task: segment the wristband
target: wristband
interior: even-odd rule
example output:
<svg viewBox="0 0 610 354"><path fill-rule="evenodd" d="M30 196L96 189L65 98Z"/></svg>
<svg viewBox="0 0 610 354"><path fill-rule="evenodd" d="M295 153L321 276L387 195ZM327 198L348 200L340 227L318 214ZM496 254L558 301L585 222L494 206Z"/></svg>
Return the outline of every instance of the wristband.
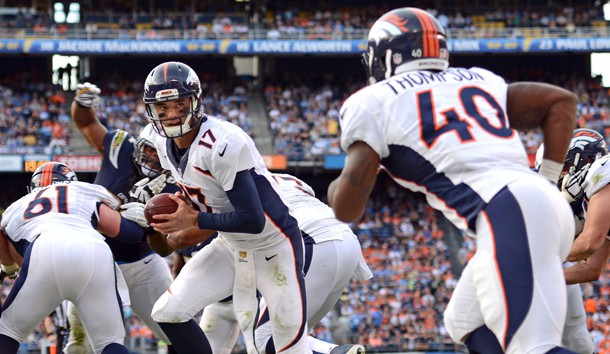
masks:
<svg viewBox="0 0 610 354"><path fill-rule="evenodd" d="M120 229L118 235L116 235L116 240L127 243L138 243L142 241L146 236L145 230L136 223L130 220L121 217Z"/></svg>
<svg viewBox="0 0 610 354"><path fill-rule="evenodd" d="M564 164L551 160L547 159L543 159L539 169L538 173L546 178L553 183L557 182L561 173L563 169Z"/></svg>

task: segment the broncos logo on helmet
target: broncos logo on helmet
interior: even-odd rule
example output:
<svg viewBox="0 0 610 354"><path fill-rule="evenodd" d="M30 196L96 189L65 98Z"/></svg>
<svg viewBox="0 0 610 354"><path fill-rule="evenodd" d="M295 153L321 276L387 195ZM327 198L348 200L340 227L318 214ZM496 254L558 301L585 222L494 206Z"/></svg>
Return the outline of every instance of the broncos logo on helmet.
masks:
<svg viewBox="0 0 610 354"><path fill-rule="evenodd" d="M145 83L143 100L145 104L149 120L153 125L156 132L162 136L171 138L181 136L187 133L199 125L204 117L202 106L201 97L202 92L199 79L194 70L184 63L176 62L167 62L159 65L152 70L147 77ZM170 119L157 111L156 104L169 101L186 99L190 98L190 110L184 112L179 124L170 125L165 122L174 118Z"/></svg>
<svg viewBox="0 0 610 354"><path fill-rule="evenodd" d="M578 171L591 164L600 157L608 154L607 145L605 141L604 136L595 130L583 128L583 129L575 129L569 148L563 170L563 174L567 173L573 166L574 171Z"/></svg>
<svg viewBox="0 0 610 354"><path fill-rule="evenodd" d="M447 48L445 31L437 19L425 11L415 8L400 8L389 12L380 17L371 28L368 37L368 52L363 55L363 62L367 75L370 84L386 79L398 73L417 70L445 70L448 66L449 52Z"/></svg>
<svg viewBox="0 0 610 354"><path fill-rule="evenodd" d="M29 191L30 191L36 188L43 187L58 183L63 183L67 182L78 181L76 174L71 168L64 164L59 162L47 162L38 167L33 174L30 182Z"/></svg>

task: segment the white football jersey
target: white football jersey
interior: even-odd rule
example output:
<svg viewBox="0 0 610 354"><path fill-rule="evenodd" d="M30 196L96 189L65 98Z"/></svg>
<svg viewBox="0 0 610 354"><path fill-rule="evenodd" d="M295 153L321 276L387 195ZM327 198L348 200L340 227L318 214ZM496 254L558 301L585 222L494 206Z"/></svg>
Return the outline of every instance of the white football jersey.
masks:
<svg viewBox="0 0 610 354"><path fill-rule="evenodd" d="M299 225L300 229L313 238L316 243L332 240L341 240L343 235L342 231L347 230L351 230L348 225L337 220L332 209L315 197L315 193L311 187L300 179L288 174L275 174L271 174L281 187L281 191Z"/></svg>
<svg viewBox="0 0 610 354"><path fill-rule="evenodd" d="M417 71L399 74L354 93L343 105L340 112L341 138L341 147L345 152L354 142L363 141L377 152L386 171L401 185L411 190L425 193L430 204L442 212L457 226L463 229L473 229L476 217L485 204L510 182L524 178L541 178L529 169L527 155L517 132L511 129L506 113L507 85L503 79L489 71L479 68L450 68L443 72Z"/></svg>
<svg viewBox="0 0 610 354"><path fill-rule="evenodd" d="M118 209L120 202L107 189L101 186L83 182L76 181L68 183L58 183L45 187L35 189L9 206L4 213L2 218L1 227L13 242L25 241L32 242L43 232L51 232L67 228L85 235L93 235L103 240L103 236L93 230L92 223L92 218L98 218L97 204L101 202L114 209Z"/></svg>
<svg viewBox="0 0 610 354"><path fill-rule="evenodd" d="M218 213L225 213L235 211L226 193L232 189L237 172L251 170L257 186L266 217L265 227L260 234L221 232L227 242L237 249L255 249L279 243L284 237L281 232L284 228L286 220L273 220L273 214L280 215L288 212L288 207L281 197L279 187L267 169L261 156L251 138L240 128L231 123L209 116L200 126L198 134L182 159L178 162L172 149L173 141L155 134L154 142L163 168L170 171L185 194L203 211Z"/></svg>
<svg viewBox="0 0 610 354"><path fill-rule="evenodd" d="M610 155L605 155L594 162L591 166L585 178L585 181L583 185L585 194L586 200L589 200L592 196L610 183L610 163L608 163L610 160Z"/></svg>

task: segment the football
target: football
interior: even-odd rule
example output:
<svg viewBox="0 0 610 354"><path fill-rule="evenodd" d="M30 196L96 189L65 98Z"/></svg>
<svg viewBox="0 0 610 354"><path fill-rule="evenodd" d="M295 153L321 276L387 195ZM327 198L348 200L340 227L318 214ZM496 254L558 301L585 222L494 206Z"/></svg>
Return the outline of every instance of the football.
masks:
<svg viewBox="0 0 610 354"><path fill-rule="evenodd" d="M147 202L144 210L144 214L146 219L149 224L153 222L160 222L160 220L153 220L153 215L165 214L169 214L173 213L177 210L178 204L169 197L172 193L161 193L154 196Z"/></svg>

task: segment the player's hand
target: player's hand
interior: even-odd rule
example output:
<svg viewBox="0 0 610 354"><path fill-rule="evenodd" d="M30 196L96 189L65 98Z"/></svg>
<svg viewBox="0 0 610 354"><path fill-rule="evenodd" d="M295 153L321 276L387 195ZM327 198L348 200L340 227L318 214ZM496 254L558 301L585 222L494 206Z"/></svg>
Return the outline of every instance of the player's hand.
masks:
<svg viewBox="0 0 610 354"><path fill-rule="evenodd" d="M154 215L153 219L157 220L156 222L149 224L158 232L165 234L175 233L179 231L194 227L198 227L197 219L199 212L193 208L190 204L185 201L186 198L179 191L169 197L178 204L177 210L171 214L162 214Z"/></svg>
<svg viewBox="0 0 610 354"><path fill-rule="evenodd" d="M574 172L574 167L571 167L569 172L563 178L561 190L563 195L569 203L570 203L579 199L583 196L584 192L584 185L586 176L590 167L590 164L588 164L582 168L578 171Z"/></svg>
<svg viewBox="0 0 610 354"><path fill-rule="evenodd" d="M76 95L74 99L79 105L90 108L97 105L99 102L99 95L101 91L96 85L88 82L86 82L81 84L77 84L76 91Z"/></svg>
<svg viewBox="0 0 610 354"><path fill-rule="evenodd" d="M147 177L139 181L135 184L130 192L130 200L135 201L146 204L150 198L159 193L165 188L166 184L167 174L161 174L153 179Z"/></svg>
<svg viewBox="0 0 610 354"><path fill-rule="evenodd" d="M0 282L2 282L5 278L14 279L18 276L19 267L16 263L12 265L8 265L0 264Z"/></svg>
<svg viewBox="0 0 610 354"><path fill-rule="evenodd" d="M144 214L145 205L143 203L135 202L130 202L132 203L127 203L121 206L121 214L124 218L134 222L140 226L144 228L148 228L149 226Z"/></svg>

